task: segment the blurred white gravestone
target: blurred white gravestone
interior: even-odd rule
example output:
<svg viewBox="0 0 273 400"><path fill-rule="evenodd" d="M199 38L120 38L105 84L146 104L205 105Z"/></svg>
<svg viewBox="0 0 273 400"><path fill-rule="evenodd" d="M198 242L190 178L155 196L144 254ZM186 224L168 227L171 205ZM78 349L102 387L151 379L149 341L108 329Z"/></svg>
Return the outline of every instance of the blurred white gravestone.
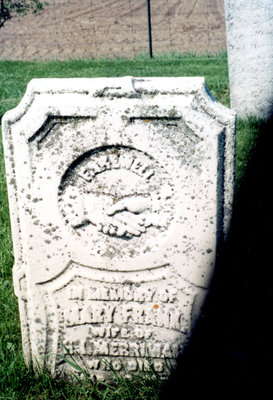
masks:
<svg viewBox="0 0 273 400"><path fill-rule="evenodd" d="M261 119L267 119L273 115L273 4L272 0L225 0L226 27L230 89L231 106L240 117L254 116Z"/></svg>
<svg viewBox="0 0 273 400"><path fill-rule="evenodd" d="M23 99L16 109L9 111L3 119L5 154L15 260L14 271L14 287L19 300L24 354L27 365L38 363L50 370L53 375L67 375L71 367L62 361L67 349L79 364L99 379L108 379L110 373L107 361L118 371L123 365L129 374L145 366L145 357L149 355L156 371L166 377L169 372L167 364L175 365L177 357L189 340L194 322L198 316L213 273L217 245L228 229L231 211L233 192L235 115L210 97L203 78L126 78L74 79L43 79L31 81Z"/></svg>

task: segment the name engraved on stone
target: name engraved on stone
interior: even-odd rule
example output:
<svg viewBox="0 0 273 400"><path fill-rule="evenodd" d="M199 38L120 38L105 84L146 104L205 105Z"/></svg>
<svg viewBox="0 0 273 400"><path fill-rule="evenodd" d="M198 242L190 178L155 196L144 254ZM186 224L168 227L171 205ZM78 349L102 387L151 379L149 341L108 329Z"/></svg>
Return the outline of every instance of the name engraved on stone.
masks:
<svg viewBox="0 0 273 400"><path fill-rule="evenodd" d="M100 282L96 282L75 276L69 283L54 291L54 301L49 308L58 310L59 332L62 336L62 342L74 357L81 355L87 365L90 361L93 369L99 371L105 371L105 366L102 360L108 360L112 363L117 359L122 361L122 365L131 366L129 370L134 370L133 366L136 358L143 361L148 355L158 367L158 371L167 373L167 363L161 360L168 360L173 364L181 349L183 340L191 324L191 309L192 297L196 292L187 284L182 290L171 285L160 289L159 281L144 283L140 286L133 284L108 284ZM173 339L170 343L162 338L166 336ZM179 305L183 297L183 310ZM50 322L47 329L54 329ZM63 361L57 358L57 365ZM45 297L49 297L46 288ZM60 347L58 353L62 353ZM65 303L66 307L61 306Z"/></svg>

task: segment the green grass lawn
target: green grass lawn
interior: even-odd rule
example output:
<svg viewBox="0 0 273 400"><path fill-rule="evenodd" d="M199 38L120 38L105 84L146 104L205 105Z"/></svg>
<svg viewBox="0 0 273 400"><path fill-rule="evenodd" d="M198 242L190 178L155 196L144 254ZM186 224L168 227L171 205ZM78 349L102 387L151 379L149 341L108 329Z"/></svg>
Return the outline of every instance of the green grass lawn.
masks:
<svg viewBox="0 0 273 400"><path fill-rule="evenodd" d="M0 399L99 399L132 400L159 399L165 385L152 370L146 375L138 376L132 381L124 379L118 375L114 376L117 384L109 386L102 384L93 384L89 382L79 385L74 385L49 378L45 372L36 377L32 371L27 371L24 365L21 344L19 317L16 298L13 293L12 282L12 269L13 261L4 166L2 144L0 154L0 240L1 244L0 257ZM33 78L54 78L130 76L204 76L208 87L213 96L225 106L229 106L229 91L227 59L225 54L214 56L202 56L170 54L160 56L150 59L145 56L140 56L132 60L120 59L113 59L35 62L20 62L0 61L0 118L8 110L15 107L20 101L26 89L27 83ZM236 182L236 197L244 185L248 165L255 154L258 139L260 140L261 124L253 119L245 122L238 120L237 143Z"/></svg>

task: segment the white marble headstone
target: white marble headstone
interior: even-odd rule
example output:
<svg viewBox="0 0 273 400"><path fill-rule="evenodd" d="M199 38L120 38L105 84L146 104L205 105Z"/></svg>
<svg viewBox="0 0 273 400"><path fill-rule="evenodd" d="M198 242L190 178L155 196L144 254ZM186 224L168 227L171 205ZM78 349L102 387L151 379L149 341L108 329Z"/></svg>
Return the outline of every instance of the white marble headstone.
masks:
<svg viewBox="0 0 273 400"><path fill-rule="evenodd" d="M149 356L156 370L164 377L169 373L168 364L175 365L177 357L187 343L209 286L214 267L217 246L227 232L230 220L233 192L235 115L210 97L203 78L125 78L74 79L39 79L31 81L23 99L16 109L9 111L3 119L3 129L8 187L15 260L14 271L14 288L19 300L23 344L26 363L44 366L54 375L68 375L70 366L62 360L68 349L78 363L99 379L109 378L108 361L117 371L124 367L129 374L145 366L145 357Z"/></svg>
<svg viewBox="0 0 273 400"><path fill-rule="evenodd" d="M226 27L229 73L231 106L241 118L252 116L265 120L273 116L273 4L272 0L225 0Z"/></svg>

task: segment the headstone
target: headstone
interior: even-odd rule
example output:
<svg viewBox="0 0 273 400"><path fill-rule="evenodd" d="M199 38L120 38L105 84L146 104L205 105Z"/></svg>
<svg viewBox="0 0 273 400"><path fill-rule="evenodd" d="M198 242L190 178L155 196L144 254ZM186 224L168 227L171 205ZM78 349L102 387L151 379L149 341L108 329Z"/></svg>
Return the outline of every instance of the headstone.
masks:
<svg viewBox="0 0 273 400"><path fill-rule="evenodd" d="M115 370L125 369L129 375L147 367L148 358L160 375L166 376L189 340L209 286L214 267L217 247L227 232L230 220L233 192L235 115L218 103L209 95L203 78L125 78L73 79L39 79L31 81L23 99L16 109L9 111L3 119L4 144L15 260L14 271L14 288L19 300L23 345L26 364L45 367L54 375L68 375L74 369L63 359L72 356L76 363L98 379L110 379L109 362Z"/></svg>
<svg viewBox="0 0 273 400"><path fill-rule="evenodd" d="M260 119L266 120L273 115L273 4L272 0L225 0L226 28L228 59L230 87L231 106L241 118L245 118L249 116L254 116Z"/></svg>

